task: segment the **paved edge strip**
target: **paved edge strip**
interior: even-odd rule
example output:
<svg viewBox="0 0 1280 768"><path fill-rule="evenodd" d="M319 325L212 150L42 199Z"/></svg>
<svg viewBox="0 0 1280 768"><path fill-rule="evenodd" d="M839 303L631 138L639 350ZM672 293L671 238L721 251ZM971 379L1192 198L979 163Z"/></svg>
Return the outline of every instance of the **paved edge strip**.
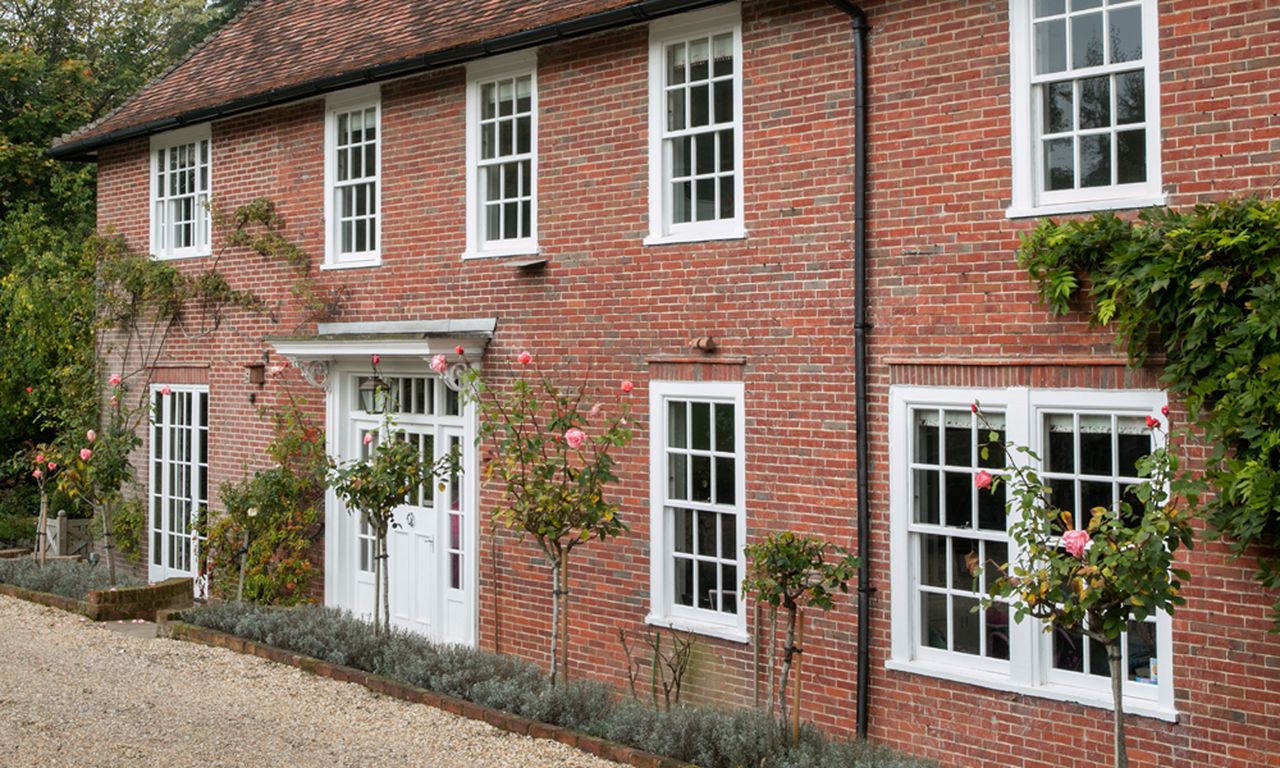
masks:
<svg viewBox="0 0 1280 768"><path fill-rule="evenodd" d="M598 757L638 768L697 768L691 764L646 752L610 741L423 689L349 667L333 664L238 636L206 628L171 618L169 612L162 611L158 618L163 634L169 638L222 648L292 666L313 674L342 682L357 683L375 692L409 702L428 705L453 714L485 722L500 729L538 739L554 740Z"/></svg>

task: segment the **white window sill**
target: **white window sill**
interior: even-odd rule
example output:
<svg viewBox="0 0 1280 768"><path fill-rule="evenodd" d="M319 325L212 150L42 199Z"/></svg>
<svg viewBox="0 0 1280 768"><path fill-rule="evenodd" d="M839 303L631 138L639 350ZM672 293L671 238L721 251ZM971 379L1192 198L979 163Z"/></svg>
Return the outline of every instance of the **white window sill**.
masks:
<svg viewBox="0 0 1280 768"><path fill-rule="evenodd" d="M1156 195L1100 200L1087 200L1030 206L1014 205L1006 210L1006 217L1011 219L1114 210L1134 209L1165 205L1168 197L1163 194Z"/></svg>
<svg viewBox="0 0 1280 768"><path fill-rule="evenodd" d="M1111 692L1080 688L1059 684L1029 686L1017 684L1002 676L988 674L969 668L918 660L904 661L890 658L885 664L886 669L938 678L987 688L1057 701L1069 702L1110 711L1112 707ZM1178 722L1178 710L1155 701L1128 696L1124 703L1124 713L1170 722Z"/></svg>
<svg viewBox="0 0 1280 768"><path fill-rule="evenodd" d="M672 629L716 638L738 643L745 644L750 642L750 635L742 628L699 621L683 617L673 617L650 614L644 619L647 625Z"/></svg>
<svg viewBox="0 0 1280 768"><path fill-rule="evenodd" d="M323 271L375 267L380 266L382 262L379 256L373 256L375 257L358 260L335 262L329 262L321 265L320 269Z"/></svg>
<svg viewBox="0 0 1280 768"><path fill-rule="evenodd" d="M164 254L157 254L152 257L157 261L172 261L192 259L208 257L212 255L211 251L201 251L197 252L180 252Z"/></svg>
<svg viewBox="0 0 1280 768"><path fill-rule="evenodd" d="M728 229L700 230L673 233L664 235L650 235L644 238L643 245L647 246L727 240L739 240L747 238L747 231L741 227L733 227Z"/></svg>
<svg viewBox="0 0 1280 768"><path fill-rule="evenodd" d="M466 260L522 256L537 256L541 254L540 247L535 243L529 244L523 243L510 245L497 245L479 250L467 250L462 253L462 258Z"/></svg>

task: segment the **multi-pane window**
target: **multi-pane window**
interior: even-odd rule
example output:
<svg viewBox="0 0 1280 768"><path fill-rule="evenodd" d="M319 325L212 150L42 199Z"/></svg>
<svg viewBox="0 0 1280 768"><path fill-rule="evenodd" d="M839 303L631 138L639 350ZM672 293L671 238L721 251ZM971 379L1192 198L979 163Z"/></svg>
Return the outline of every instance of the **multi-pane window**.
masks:
<svg viewBox="0 0 1280 768"><path fill-rule="evenodd" d="M469 68L468 103L468 255L505 255L536 252L537 95L536 60L531 53L520 53L478 63Z"/></svg>
<svg viewBox="0 0 1280 768"><path fill-rule="evenodd" d="M152 140L151 250L159 258L175 258L210 254L210 228L211 144L209 126L204 126L158 137Z"/></svg>
<svg viewBox="0 0 1280 768"><path fill-rule="evenodd" d="M744 612L739 592L743 574L742 548L745 532L744 477L741 386L736 384L692 384L656 382L651 389L651 418L655 428L651 449L655 534L655 558L662 560L653 595L655 618L673 620L684 619L732 628L742 627Z"/></svg>
<svg viewBox="0 0 1280 768"><path fill-rule="evenodd" d="M1058 390L958 390L896 386L891 389L890 439L893 659L896 668L1010 690L1069 699L1104 707L1110 704L1107 660L1101 647L1078 634L1059 631L1046 634L1033 618L1017 623L1002 600L982 609L981 602L1003 566L1020 556L1007 533L1011 462L1034 467L1049 487L1054 505L1073 513L1072 526L1086 526L1093 508L1119 509L1122 501L1140 509L1128 488L1140 481L1136 464L1154 448L1157 436L1145 423L1166 403L1162 393ZM1126 710L1173 718L1171 628L1166 614L1131 623L1123 639ZM973 479L982 470L1005 480L979 490ZM1005 445L1029 448L1031 454L1005 449Z"/></svg>
<svg viewBox="0 0 1280 768"><path fill-rule="evenodd" d="M208 388L175 385L167 388L153 387L151 394L152 402L150 495L151 499L150 530L150 578L161 579L176 575L193 575L197 540L194 530L195 525L208 511Z"/></svg>
<svg viewBox="0 0 1280 768"><path fill-rule="evenodd" d="M741 120L742 63L737 5L727 7L732 15L721 9L677 18L673 24L654 23L652 31L651 178L652 241L742 236Z"/></svg>
<svg viewBox="0 0 1280 768"><path fill-rule="evenodd" d="M380 187L379 180L380 158L380 111L378 99L374 96L354 103L348 99L340 102L331 102L327 114L327 160L326 164L328 228L327 237L328 266L362 266L379 263L380 229Z"/></svg>
<svg viewBox="0 0 1280 768"><path fill-rule="evenodd" d="M1018 150L1015 154L1015 172L1031 171L1033 205L1120 201L1159 193L1158 68L1156 64L1156 12L1154 0L1014 0L1015 34L1024 33L1026 38L1014 41L1015 110L1026 110L1029 120L1021 122L1015 114L1015 126L1027 125L1027 135L1015 136L1015 142L1030 155L1029 169L1018 169Z"/></svg>

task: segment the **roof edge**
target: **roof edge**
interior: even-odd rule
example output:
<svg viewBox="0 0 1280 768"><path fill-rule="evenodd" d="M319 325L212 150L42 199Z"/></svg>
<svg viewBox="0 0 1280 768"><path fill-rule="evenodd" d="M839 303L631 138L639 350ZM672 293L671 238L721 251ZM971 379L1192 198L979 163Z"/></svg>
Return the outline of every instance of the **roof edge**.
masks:
<svg viewBox="0 0 1280 768"><path fill-rule="evenodd" d="M51 158L67 161L94 161L99 149L116 143L173 129L294 102L365 83L378 82L457 65L488 56L536 47L549 42L574 38L644 22L666 16L724 3L730 0L644 0L631 5L426 54L280 88L120 129L82 140L58 141L45 152Z"/></svg>

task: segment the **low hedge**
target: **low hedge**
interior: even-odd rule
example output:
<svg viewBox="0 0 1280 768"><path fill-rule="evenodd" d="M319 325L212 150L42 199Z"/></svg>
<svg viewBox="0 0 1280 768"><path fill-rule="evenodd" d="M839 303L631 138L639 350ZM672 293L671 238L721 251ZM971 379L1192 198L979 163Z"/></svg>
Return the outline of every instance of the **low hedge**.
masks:
<svg viewBox="0 0 1280 768"><path fill-rule="evenodd" d="M81 561L51 560L40 566L31 556L11 559L0 559L0 582L38 592L50 593L75 600L85 600L91 590L105 590L110 588L107 567L103 564L96 565ZM141 586L146 583L133 579L118 577L116 587Z"/></svg>
<svg viewBox="0 0 1280 768"><path fill-rule="evenodd" d="M619 699L611 688L595 681L574 681L567 685L551 686L543 671L531 662L466 647L437 644L412 633L396 630L385 638L374 635L371 626L342 611L315 606L277 608L222 601L183 612L184 621L422 688L709 768L923 768L934 764L902 756L883 747L829 739L814 728L805 728L798 746L791 748L774 722L757 711L742 709L730 711L682 706L659 712L633 699Z"/></svg>

